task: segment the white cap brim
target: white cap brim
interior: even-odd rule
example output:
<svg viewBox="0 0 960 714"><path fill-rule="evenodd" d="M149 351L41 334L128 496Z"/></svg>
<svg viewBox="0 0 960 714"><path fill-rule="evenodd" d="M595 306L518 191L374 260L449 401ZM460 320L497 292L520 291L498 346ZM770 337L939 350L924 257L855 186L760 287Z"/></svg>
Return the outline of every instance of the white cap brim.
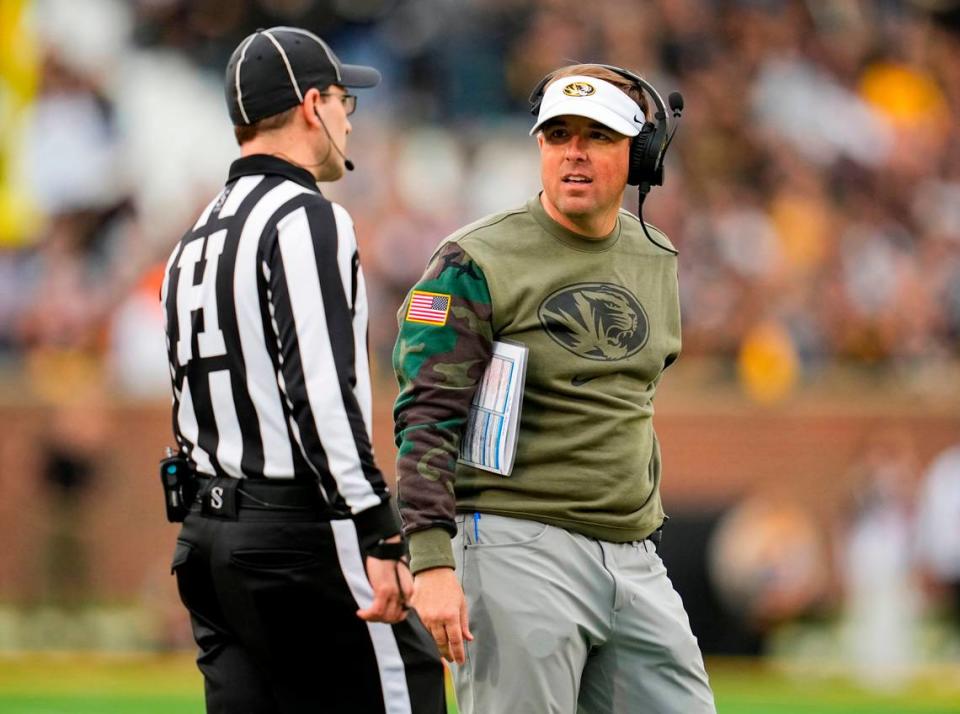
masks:
<svg viewBox="0 0 960 714"><path fill-rule="evenodd" d="M551 119L566 115L582 116L593 120L625 136L632 137L637 135L645 120L643 113L638 104L617 87L603 80L586 76L562 77L550 84L544 93L536 123L530 132L531 136L541 129L542 125ZM593 90L591 94L574 96L565 93L565 89L577 85L585 85Z"/></svg>

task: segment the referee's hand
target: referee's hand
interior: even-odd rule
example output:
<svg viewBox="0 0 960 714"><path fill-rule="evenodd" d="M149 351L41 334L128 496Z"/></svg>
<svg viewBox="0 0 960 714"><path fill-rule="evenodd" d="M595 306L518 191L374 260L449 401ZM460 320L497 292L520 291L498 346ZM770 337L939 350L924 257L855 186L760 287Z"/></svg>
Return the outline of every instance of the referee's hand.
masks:
<svg viewBox="0 0 960 714"><path fill-rule="evenodd" d="M364 621L373 622L395 623L404 620L407 615L407 604L411 600L413 592L413 580L407 565L401 561L380 559L370 556L366 557L366 568L368 579L373 589L374 599L370 606L357 612L358 617ZM398 535L395 542L399 542ZM394 538L387 541L394 542Z"/></svg>
<svg viewBox="0 0 960 714"><path fill-rule="evenodd" d="M435 640L442 656L447 660L461 665L465 663L465 642L475 639L469 629L466 599L453 568L440 567L416 573L414 595L411 603L422 621Z"/></svg>

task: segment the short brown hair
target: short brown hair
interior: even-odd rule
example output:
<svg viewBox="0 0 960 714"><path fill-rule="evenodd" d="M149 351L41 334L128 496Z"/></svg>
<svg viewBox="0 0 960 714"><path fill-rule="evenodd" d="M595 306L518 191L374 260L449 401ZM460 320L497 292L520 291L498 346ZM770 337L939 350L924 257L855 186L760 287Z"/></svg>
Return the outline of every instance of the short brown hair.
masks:
<svg viewBox="0 0 960 714"><path fill-rule="evenodd" d="M596 64L575 64L558 69L550 73L548 81L544 84L544 89L558 79L576 75L584 75L603 80L617 87L639 105L645 116L649 118L649 107L646 96L637 84L616 72Z"/></svg>
<svg viewBox="0 0 960 714"><path fill-rule="evenodd" d="M298 105L277 114L262 119L252 124L244 125L234 126L234 133L238 144L241 145L254 139L259 133L279 129L289 124L299 106Z"/></svg>

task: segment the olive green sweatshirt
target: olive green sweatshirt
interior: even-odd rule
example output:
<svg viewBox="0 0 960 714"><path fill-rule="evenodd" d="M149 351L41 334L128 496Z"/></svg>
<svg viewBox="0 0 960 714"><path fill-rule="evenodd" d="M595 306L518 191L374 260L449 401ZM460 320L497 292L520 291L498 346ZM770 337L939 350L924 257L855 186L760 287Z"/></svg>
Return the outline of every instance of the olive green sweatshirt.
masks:
<svg viewBox="0 0 960 714"><path fill-rule="evenodd" d="M395 408L400 510L410 542L413 572L453 564L450 537L455 533L454 512L494 513L544 522L592 537L617 542L640 540L660 526L664 517L659 492L661 473L659 448L652 424L654 391L665 368L676 359L681 346L676 254L666 236L647 224L655 243L648 239L635 216L621 210L612 233L600 239L587 239L553 222L536 196L520 209L493 215L466 227L444 240L398 314L400 330L393 361L401 390ZM523 343L529 351L516 458L509 478L459 464L456 458L470 403L491 354L492 339Z"/></svg>

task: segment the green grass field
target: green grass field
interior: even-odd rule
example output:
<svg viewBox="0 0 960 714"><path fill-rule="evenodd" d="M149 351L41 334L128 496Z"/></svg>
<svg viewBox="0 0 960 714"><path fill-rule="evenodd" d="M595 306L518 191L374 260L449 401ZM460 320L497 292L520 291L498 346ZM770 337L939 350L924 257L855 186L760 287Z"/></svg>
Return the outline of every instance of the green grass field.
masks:
<svg viewBox="0 0 960 714"><path fill-rule="evenodd" d="M26 656L0 656L0 714L202 714L202 682L189 654L116 656L47 654ZM843 679L782 674L749 661L712 661L708 663L720 714L960 714L960 667L929 672L912 684L908 690L887 696L866 693Z"/></svg>

